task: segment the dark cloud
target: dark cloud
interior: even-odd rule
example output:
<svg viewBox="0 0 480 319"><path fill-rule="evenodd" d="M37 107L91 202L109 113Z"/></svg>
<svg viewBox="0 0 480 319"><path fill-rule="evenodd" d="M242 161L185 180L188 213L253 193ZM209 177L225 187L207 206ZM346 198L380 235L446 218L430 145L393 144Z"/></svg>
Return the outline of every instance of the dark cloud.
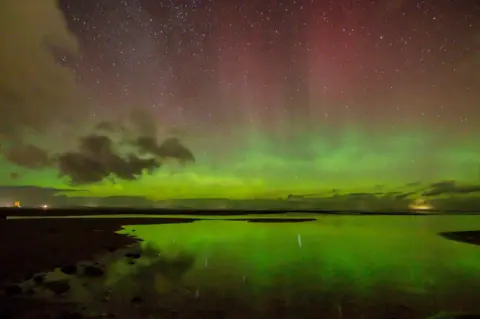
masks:
<svg viewBox="0 0 480 319"><path fill-rule="evenodd" d="M184 164L195 162L195 158L193 154L189 149L182 145L179 139L174 137L168 138L158 145L156 140L151 137L140 137L133 143L142 153L155 155L158 158L163 160L168 159L173 159L178 161L179 163Z"/></svg>
<svg viewBox="0 0 480 319"><path fill-rule="evenodd" d="M72 184L89 184L98 182L111 177L126 180L134 180L138 178L145 172L150 173L159 168L165 160L173 159L182 164L191 163L195 161L193 153L183 145L178 138L168 138L159 145L153 136L137 138L133 143L127 143L121 139L117 144L108 134L122 126L106 122L102 122L95 127L99 133L86 136L80 139L78 149L73 151L69 151L53 156L43 149L35 145L18 143L8 147L4 147L1 154L8 162L30 169L39 169L49 167L58 169L60 175L68 177ZM134 145L135 151L122 155L117 149L126 144Z"/></svg>
<svg viewBox="0 0 480 319"><path fill-rule="evenodd" d="M153 137L144 136L137 138L132 144L137 147L142 154L154 154L157 152L158 146L156 139Z"/></svg>
<svg viewBox="0 0 480 319"><path fill-rule="evenodd" d="M181 163L185 163L194 162L195 160L193 153L190 150L183 146L178 138L173 137L167 139L160 144L157 154L159 157L169 159L167 158L175 159L181 162Z"/></svg>
<svg viewBox="0 0 480 319"><path fill-rule="evenodd" d="M446 195L463 194L467 194L471 193L480 192L480 185L459 185L454 181L443 181L441 182L433 183L427 191L423 192L422 196L433 196Z"/></svg>
<svg viewBox="0 0 480 319"><path fill-rule="evenodd" d="M53 52L60 52L66 55L75 55L77 51L77 43L75 38L69 31L63 16L57 5L57 1L51 0L40 1L36 0L4 0L1 5L0 16L0 37L2 41L0 56L0 138L9 143L22 139L28 132L44 132L52 123L62 121L72 115L76 105L75 101L79 101L76 89L75 78L69 69L59 64Z"/></svg>
<svg viewBox="0 0 480 319"><path fill-rule="evenodd" d="M415 192L406 192L402 193L398 192L394 195L395 198L400 199L408 199L410 197L415 195L417 193Z"/></svg>
<svg viewBox="0 0 480 319"><path fill-rule="evenodd" d="M37 169L47 167L56 167L62 176L68 176L73 184L94 183L111 176L127 180L135 179L145 171L151 171L158 168L163 159L174 158L182 162L193 161L193 154L176 140L168 140L159 146L155 144L155 152L150 152L150 157L141 157L135 154L120 154L117 148L122 142L117 145L105 134L121 133L127 136L126 126L112 122L99 123L94 130L99 133L81 138L78 150L67 152L54 156L34 143L29 143L29 134L47 133L49 129L74 118L78 121L81 112L85 111L85 105L78 107L82 100L78 94L75 78L71 70L59 62L58 56L75 56L78 51L78 45L74 35L70 32L56 0L28 0L22 1L4 0L0 12L0 35L3 44L0 54L0 134L1 156L11 163L31 169ZM157 132L157 124L149 114L139 109L133 109L129 119L134 129L133 136L148 136L154 140Z"/></svg>
<svg viewBox="0 0 480 319"><path fill-rule="evenodd" d="M160 162L153 158L141 158L132 153L122 157L114 148L112 140L108 136L100 135L91 135L81 139L79 150L72 152L67 152L58 156L58 167L61 175L69 177L72 184L86 184L99 182L109 177L115 177L126 180L134 180L141 176L144 171L152 172L160 166Z"/></svg>
<svg viewBox="0 0 480 319"><path fill-rule="evenodd" d="M10 162L20 166L33 169L37 169L46 167L52 164L52 161L47 151L37 146L29 144L24 144L20 142L11 146L5 148L2 153L3 157Z"/></svg>

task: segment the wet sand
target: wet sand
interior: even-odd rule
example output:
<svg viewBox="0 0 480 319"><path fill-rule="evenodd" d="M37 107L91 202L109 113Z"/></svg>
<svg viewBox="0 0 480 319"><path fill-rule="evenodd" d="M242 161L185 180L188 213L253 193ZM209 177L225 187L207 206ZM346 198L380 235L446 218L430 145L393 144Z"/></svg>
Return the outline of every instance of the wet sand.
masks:
<svg viewBox="0 0 480 319"><path fill-rule="evenodd" d="M37 273L47 272L57 267L77 264L78 262L91 260L102 254L107 254L137 242L136 239L115 233L125 224L133 225L138 224L159 224L158 219L141 219L129 218L128 221L124 219L82 219L26 220L12 220L0 219L0 285L5 290L14 283L30 278ZM10 295L0 295L0 318L24 318L33 319L43 313L68 313L69 305L51 305L42 301L20 299L14 293ZM162 223L173 223L186 221L173 218L162 220Z"/></svg>

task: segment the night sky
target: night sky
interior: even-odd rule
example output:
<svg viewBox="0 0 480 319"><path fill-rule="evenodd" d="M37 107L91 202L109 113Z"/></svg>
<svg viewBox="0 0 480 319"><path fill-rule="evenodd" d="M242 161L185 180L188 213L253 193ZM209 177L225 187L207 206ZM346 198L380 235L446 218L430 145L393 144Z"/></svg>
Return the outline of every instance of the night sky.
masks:
<svg viewBox="0 0 480 319"><path fill-rule="evenodd" d="M66 0L58 2L51 0L6 0L0 13L2 46L0 52L0 139L3 157L0 161L0 181L9 186L29 185L79 189L75 194L91 196L132 195L150 198L220 197L241 198L279 196L294 193L314 193L335 189L350 192L403 189L416 185L448 180L471 184L480 182L480 2L467 0L273 1L264 0L240 1Z"/></svg>

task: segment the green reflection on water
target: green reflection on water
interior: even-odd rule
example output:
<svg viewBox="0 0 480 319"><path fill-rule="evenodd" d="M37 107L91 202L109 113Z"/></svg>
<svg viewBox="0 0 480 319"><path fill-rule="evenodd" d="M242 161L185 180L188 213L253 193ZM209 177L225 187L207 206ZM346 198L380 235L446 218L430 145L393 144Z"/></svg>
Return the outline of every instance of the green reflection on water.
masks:
<svg viewBox="0 0 480 319"><path fill-rule="evenodd" d="M195 256L196 262L184 279L189 284L213 288L237 287L248 282L249 289L260 292L279 286L288 287L288 290L311 290L334 291L341 287L366 296L379 286L404 293L425 294L445 294L452 289L480 282L480 247L448 240L438 236L438 232L480 229L480 218L474 216L325 216L313 222L297 223L251 223L236 221L199 221L191 224L145 225L125 226L120 233L141 238L144 246L155 246L164 254L174 256L180 252L187 252Z"/></svg>

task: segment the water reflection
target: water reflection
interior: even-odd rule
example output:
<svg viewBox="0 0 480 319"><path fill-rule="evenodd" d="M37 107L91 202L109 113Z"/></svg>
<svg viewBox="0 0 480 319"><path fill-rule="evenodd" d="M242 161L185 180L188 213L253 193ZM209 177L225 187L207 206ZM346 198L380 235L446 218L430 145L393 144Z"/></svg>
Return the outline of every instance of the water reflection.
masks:
<svg viewBox="0 0 480 319"><path fill-rule="evenodd" d="M113 314L117 318L142 318L147 316L194 318L353 318L426 318L441 312L480 312L477 298L480 292L480 247L451 239L462 232L480 229L480 216L339 216L331 215L300 223L281 223L237 221L207 220L186 224L132 225L123 227L120 233L140 239L139 243L103 256L86 266L79 265L75 274L60 269L45 275L44 282L68 282L70 288L65 292L52 294L51 290L40 289L38 282L23 283L22 291L35 290L34 296L72 302L81 306L84 312L98 314ZM97 267L98 276L85 276L85 267Z"/></svg>
<svg viewBox="0 0 480 319"><path fill-rule="evenodd" d="M207 291L225 294L248 302L254 308L269 312L272 308L304 308L313 307L350 318L359 312L396 313L396 318L404 316L409 318L438 311L479 311L475 298L480 292L480 251L478 247L445 239L438 233L467 230L480 229L480 217L471 216L326 216L312 222L271 224L224 221L199 221L192 224L164 225L145 225L125 226L121 233L143 239L142 247L156 247L173 256L179 252L187 252L197 261L184 277L184 284L196 291ZM162 267L157 267L157 272L162 274Z"/></svg>

